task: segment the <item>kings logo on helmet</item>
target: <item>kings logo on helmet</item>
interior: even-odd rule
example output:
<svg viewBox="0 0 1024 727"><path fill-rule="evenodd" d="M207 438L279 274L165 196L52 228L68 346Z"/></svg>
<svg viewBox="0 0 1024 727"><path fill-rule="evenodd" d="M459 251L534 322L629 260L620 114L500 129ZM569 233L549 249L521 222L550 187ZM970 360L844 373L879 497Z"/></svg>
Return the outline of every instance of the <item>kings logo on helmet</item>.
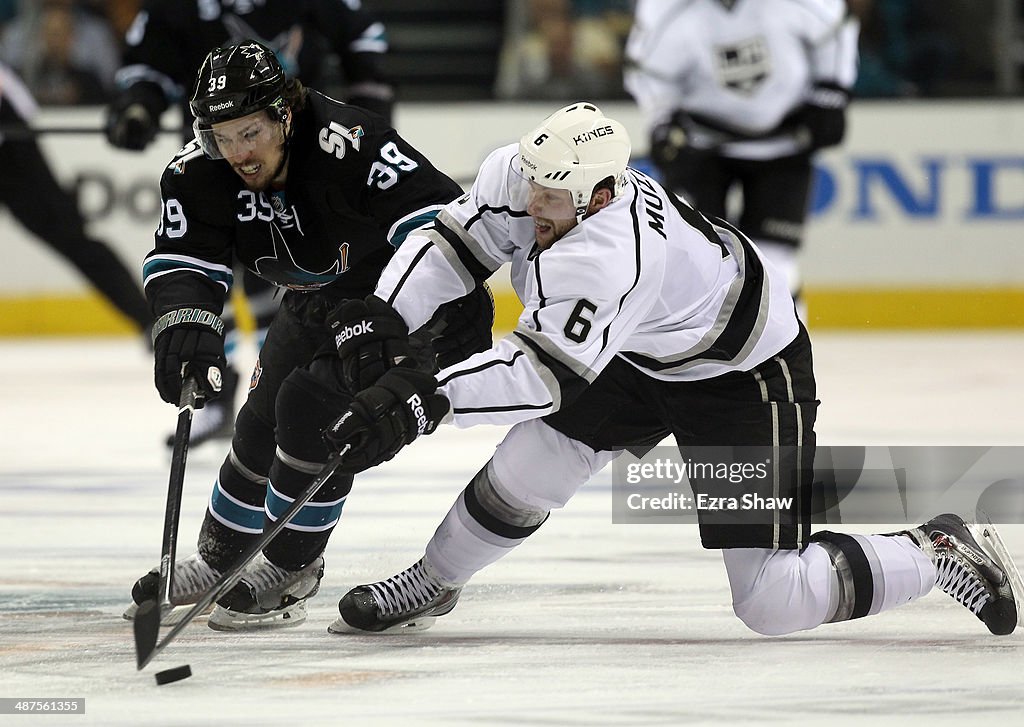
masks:
<svg viewBox="0 0 1024 727"><path fill-rule="evenodd" d="M576 145L580 145L589 141L615 133L613 129L610 125L606 126L588 131L573 137L573 140Z"/></svg>

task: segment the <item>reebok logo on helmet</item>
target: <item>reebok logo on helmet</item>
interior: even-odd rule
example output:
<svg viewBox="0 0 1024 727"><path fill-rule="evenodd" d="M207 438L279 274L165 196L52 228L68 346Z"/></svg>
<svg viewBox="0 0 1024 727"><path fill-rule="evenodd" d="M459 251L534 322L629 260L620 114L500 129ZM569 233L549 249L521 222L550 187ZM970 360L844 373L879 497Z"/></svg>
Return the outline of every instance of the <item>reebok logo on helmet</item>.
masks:
<svg viewBox="0 0 1024 727"><path fill-rule="evenodd" d="M209 112L213 113L219 111L230 108L234 106L234 100L226 100L226 101L216 104L209 106Z"/></svg>

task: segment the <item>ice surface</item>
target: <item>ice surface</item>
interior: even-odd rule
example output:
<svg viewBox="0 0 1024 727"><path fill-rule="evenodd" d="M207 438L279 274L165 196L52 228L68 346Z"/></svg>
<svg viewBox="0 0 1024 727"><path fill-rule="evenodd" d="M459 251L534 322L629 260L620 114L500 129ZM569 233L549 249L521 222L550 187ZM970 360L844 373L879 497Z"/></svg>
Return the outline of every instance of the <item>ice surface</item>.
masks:
<svg viewBox="0 0 1024 727"><path fill-rule="evenodd" d="M890 724L1017 719L1024 708L1024 635L993 638L975 618L940 592L894 612L781 638L760 638L733 616L720 554L702 549L692 526L612 525L609 470L602 473L513 554L483 572L467 587L457 609L427 632L396 637L328 635L340 596L353 585L391 575L414 561L451 502L503 435L499 428L441 432L405 451L393 463L360 477L326 554L327 573L306 625L264 634L224 634L195 622L142 673L135 670L131 624L120 619L132 582L158 560L168 464L162 440L174 424L174 409L160 402L152 388L148 353L133 340L0 341L0 697L85 697L85 716L0 716L0 724L194 725L463 724L467 725ZM814 339L820 398L819 441L828 444L1024 444L1024 335L816 335ZM190 454L178 554L190 553L223 448L210 444ZM153 673L188 663L192 678L157 688ZM1003 526L1004 539L1019 563L1024 561L1024 526Z"/></svg>

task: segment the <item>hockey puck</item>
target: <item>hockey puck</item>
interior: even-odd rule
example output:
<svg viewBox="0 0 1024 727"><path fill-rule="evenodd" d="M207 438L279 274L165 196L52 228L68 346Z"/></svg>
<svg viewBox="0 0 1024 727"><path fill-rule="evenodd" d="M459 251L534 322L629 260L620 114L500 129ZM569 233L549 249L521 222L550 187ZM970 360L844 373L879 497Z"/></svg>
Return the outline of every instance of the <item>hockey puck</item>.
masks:
<svg viewBox="0 0 1024 727"><path fill-rule="evenodd" d="M157 685L162 685L182 680L192 676L190 665L186 665L158 672L154 675Z"/></svg>

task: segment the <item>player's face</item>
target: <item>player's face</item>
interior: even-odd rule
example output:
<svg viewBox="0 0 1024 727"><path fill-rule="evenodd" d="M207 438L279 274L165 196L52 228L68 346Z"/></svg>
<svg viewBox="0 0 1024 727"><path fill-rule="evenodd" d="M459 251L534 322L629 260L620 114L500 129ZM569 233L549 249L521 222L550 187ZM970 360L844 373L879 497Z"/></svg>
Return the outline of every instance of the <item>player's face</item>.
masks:
<svg viewBox="0 0 1024 727"><path fill-rule="evenodd" d="M549 188L530 181L526 211L533 218L536 240L540 249L546 249L577 225L576 212L571 193L567 190Z"/></svg>
<svg viewBox="0 0 1024 727"><path fill-rule="evenodd" d="M212 134L217 147L224 159L228 162L250 190L259 191L267 189L280 171L284 155L284 128L282 123L271 120L265 112L261 111L237 119L212 125Z"/></svg>

